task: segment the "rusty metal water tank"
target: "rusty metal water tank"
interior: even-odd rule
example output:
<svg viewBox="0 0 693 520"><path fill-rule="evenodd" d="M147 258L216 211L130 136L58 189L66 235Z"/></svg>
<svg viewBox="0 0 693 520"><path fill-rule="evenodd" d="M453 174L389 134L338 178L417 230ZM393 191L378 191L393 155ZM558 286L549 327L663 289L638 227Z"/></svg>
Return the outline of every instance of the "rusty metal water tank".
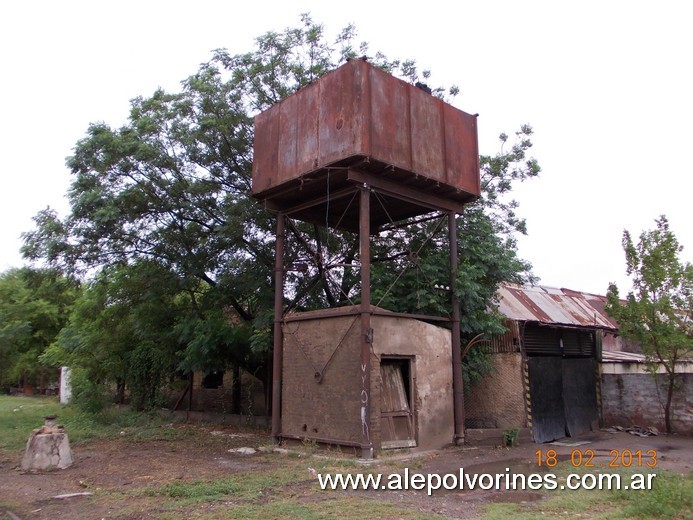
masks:
<svg viewBox="0 0 693 520"><path fill-rule="evenodd" d="M318 200L326 190L343 194L355 180L348 175L349 170L362 171L386 182L409 190L408 194L426 194L462 204L478 197L480 189L476 116L461 111L426 92L389 74L362 60L351 60L256 116L252 181L252 194L271 209L284 211L299 207L296 218L324 223L323 207L319 203L305 208L305 201ZM393 206L397 219L427 212L412 201ZM334 212L340 210L335 198ZM347 229L350 225L348 215L345 221Z"/></svg>

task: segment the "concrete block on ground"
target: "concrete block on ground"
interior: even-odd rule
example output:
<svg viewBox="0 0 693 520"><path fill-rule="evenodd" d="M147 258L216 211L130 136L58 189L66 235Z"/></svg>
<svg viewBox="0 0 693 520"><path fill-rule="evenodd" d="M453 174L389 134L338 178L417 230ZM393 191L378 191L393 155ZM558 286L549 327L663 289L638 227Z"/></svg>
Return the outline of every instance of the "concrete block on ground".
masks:
<svg viewBox="0 0 693 520"><path fill-rule="evenodd" d="M25 471L30 471L60 469L64 469L72 465L73 461L68 436L63 427L54 423L57 416L46 416L46 421L44 425L37 429L33 430L28 440L23 458L21 464L21 468Z"/></svg>

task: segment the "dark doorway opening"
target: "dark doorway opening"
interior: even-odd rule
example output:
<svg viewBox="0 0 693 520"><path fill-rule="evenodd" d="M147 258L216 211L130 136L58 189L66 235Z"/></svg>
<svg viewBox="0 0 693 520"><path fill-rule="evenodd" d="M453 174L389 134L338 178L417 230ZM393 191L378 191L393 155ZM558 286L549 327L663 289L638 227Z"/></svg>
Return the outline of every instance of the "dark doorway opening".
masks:
<svg viewBox="0 0 693 520"><path fill-rule="evenodd" d="M213 371L206 374L203 379L201 384L202 388L209 389L217 389L223 386L224 371Z"/></svg>

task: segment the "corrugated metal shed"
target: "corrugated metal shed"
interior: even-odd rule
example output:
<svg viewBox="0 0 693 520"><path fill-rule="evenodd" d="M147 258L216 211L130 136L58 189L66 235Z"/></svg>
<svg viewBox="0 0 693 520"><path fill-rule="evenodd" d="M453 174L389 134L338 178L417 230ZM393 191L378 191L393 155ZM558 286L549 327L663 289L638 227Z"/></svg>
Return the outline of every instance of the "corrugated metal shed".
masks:
<svg viewBox="0 0 693 520"><path fill-rule="evenodd" d="M619 326L604 312L605 297L571 290L541 286L523 286L512 284L503 284L498 291L500 312L508 318L514 320L536 322L544 324L617 330Z"/></svg>

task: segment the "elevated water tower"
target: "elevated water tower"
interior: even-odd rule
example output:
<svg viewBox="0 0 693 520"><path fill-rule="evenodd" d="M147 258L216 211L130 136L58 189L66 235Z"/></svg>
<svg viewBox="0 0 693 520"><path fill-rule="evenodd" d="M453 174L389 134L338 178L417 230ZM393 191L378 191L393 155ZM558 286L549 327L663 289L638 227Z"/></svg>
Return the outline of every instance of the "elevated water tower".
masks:
<svg viewBox="0 0 693 520"><path fill-rule="evenodd" d="M277 214L275 271L275 302L272 431L275 440L282 439L282 363L285 346L283 339L284 244L286 219L290 218L358 233L360 245L361 300L358 309L352 310L359 318L360 365L358 420L362 425L360 442L361 455L366 458L373 457L373 445L370 437L371 351L373 309L371 299L370 272L370 237L387 224L434 212L447 213L450 244L450 286L452 345L454 415L454 442L462 442L464 434L464 418L459 323L459 305L454 295L457 249L455 216L461 213L465 204L479 196L480 188L476 116L460 111L423 90L396 78L362 60L351 60L255 117L255 133L252 193L263 205Z"/></svg>

